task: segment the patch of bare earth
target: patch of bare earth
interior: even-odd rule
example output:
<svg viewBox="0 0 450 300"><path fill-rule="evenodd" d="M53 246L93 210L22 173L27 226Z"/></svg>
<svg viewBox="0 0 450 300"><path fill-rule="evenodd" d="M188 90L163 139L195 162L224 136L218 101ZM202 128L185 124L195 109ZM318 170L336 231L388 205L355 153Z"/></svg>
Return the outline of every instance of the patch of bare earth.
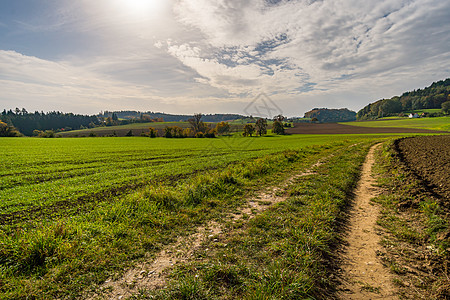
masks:
<svg viewBox="0 0 450 300"><path fill-rule="evenodd" d="M377 233L378 228L376 224L379 213L379 208L371 202L371 199L377 196L380 191L374 186L375 182L371 170L374 163L374 153L376 149L380 144L377 144L370 149L362 168L362 173L355 192L353 207L350 213L349 228L348 234L345 238L346 242L344 253L342 268L342 283L339 294L341 299L397 299L395 289L393 288L391 275L388 269L383 266L378 254L382 253L382 247L379 243L381 238Z"/></svg>
<svg viewBox="0 0 450 300"><path fill-rule="evenodd" d="M109 279L100 286L97 293L88 295L85 299L126 299L131 296L138 294L140 290L154 290L165 286L167 282L167 276L175 265L181 263L186 263L194 260L196 251L200 250L206 242L217 242L226 234L230 234L230 232L222 233L222 225L213 220L203 227L197 228L196 233L189 236L183 236L178 238L177 242L167 247L158 253L154 259L138 264L133 268L125 272L123 276L117 279ZM287 199L287 194L283 191L299 177L310 175L315 173L315 169L323 163L321 159L305 171L297 174L290 177L278 186L268 188L261 192L256 196L248 201L246 205L229 214L229 219L233 222L243 221L245 215L250 219L275 204L283 201Z"/></svg>

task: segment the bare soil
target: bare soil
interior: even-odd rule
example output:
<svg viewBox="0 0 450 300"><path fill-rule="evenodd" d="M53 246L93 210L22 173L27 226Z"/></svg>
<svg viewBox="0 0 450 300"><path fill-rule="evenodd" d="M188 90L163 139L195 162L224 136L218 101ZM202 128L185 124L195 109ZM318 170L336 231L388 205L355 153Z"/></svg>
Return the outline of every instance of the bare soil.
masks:
<svg viewBox="0 0 450 300"><path fill-rule="evenodd" d="M395 295L395 290L392 285L392 279L388 269L384 267L378 256L382 249L380 242L380 237L377 233L377 228L376 223L380 209L370 201L380 192L374 185L375 181L372 175L371 170L374 163L374 150L381 144L377 144L370 149L362 168L362 173L355 192L353 207L350 213L349 228L349 232L345 239L346 243L342 267L342 284L339 295L340 299L398 299Z"/></svg>
<svg viewBox="0 0 450 300"><path fill-rule="evenodd" d="M426 183L431 190L443 197L447 205L450 204L450 135L442 135L440 136L427 136L403 139L397 142L397 149L403 162L419 177Z"/></svg>
<svg viewBox="0 0 450 300"><path fill-rule="evenodd" d="M334 123L325 123L321 124L309 123L296 123L293 128L286 129L285 132L288 134L367 134L390 133L440 133L437 131L423 129L409 128L392 128L388 127L382 128L353 126ZM439 132L441 133L446 133L448 132Z"/></svg>
<svg viewBox="0 0 450 300"><path fill-rule="evenodd" d="M447 244L450 239L450 230L447 225L450 216L449 183L450 166L449 161L449 148L450 136L428 136L402 139L395 141L390 159L392 171L384 173L388 181L383 184L384 190L383 195L395 195L385 203L382 196L378 201L384 205L383 216L380 220L388 232L383 236L386 253L383 259L395 272L396 288L403 299L450 299L450 276L449 259L450 249ZM428 216L429 212L423 209L425 203L439 203L439 208L432 213L432 217ZM380 163L384 162L380 156Z"/></svg>

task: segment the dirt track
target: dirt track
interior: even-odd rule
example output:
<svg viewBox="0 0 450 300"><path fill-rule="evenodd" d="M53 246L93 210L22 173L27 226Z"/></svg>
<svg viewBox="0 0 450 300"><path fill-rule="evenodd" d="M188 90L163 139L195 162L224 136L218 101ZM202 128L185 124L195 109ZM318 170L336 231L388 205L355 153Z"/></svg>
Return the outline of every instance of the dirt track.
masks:
<svg viewBox="0 0 450 300"><path fill-rule="evenodd" d="M312 124L314 123L296 123L293 128L286 129L286 134L366 134L389 133L438 133L438 131L427 130L423 129L407 128L395 128L387 127L383 128L367 127L353 126L334 123Z"/></svg>
<svg viewBox="0 0 450 300"><path fill-rule="evenodd" d="M442 196L449 204L450 200L450 135L444 135L442 136L427 136L403 139L397 143L397 147L402 159L407 165L411 169L428 184L431 189L436 193Z"/></svg>
<svg viewBox="0 0 450 300"><path fill-rule="evenodd" d="M342 284L340 288L339 299L398 299L395 295L395 291L391 283L392 279L388 269L383 266L377 254L381 250L380 241L380 237L376 231L376 223L379 212L379 207L371 203L371 199L378 195L379 191L374 185L375 181L371 173L372 166L374 165L374 150L382 144L378 144L371 148L362 167L361 176L356 189L353 207L350 213L349 228L348 234L345 238L347 245L344 250L344 255L342 267Z"/></svg>

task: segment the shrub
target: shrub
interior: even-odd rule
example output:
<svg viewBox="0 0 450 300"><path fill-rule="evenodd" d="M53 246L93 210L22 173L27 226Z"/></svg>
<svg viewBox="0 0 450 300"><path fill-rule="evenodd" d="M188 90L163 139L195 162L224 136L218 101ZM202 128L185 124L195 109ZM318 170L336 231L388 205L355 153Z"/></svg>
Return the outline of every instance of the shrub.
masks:
<svg viewBox="0 0 450 300"><path fill-rule="evenodd" d="M21 136L20 132L16 129L14 127L10 126L5 123L1 121L0 122L0 137L17 137Z"/></svg>
<svg viewBox="0 0 450 300"><path fill-rule="evenodd" d="M150 138L154 138L157 137L158 132L157 131L155 128L151 127L149 129L149 134Z"/></svg>
<svg viewBox="0 0 450 300"><path fill-rule="evenodd" d="M191 128L187 128L183 130L183 133L184 137L192 137L194 136L193 132Z"/></svg>
<svg viewBox="0 0 450 300"><path fill-rule="evenodd" d="M43 131L40 132L39 137L48 138L54 138L55 136L55 134L53 130L47 130L43 132Z"/></svg>
<svg viewBox="0 0 450 300"><path fill-rule="evenodd" d="M217 124L215 129L216 129L217 134L221 135L226 134L230 131L230 126L228 122L225 122L223 121Z"/></svg>
<svg viewBox="0 0 450 300"><path fill-rule="evenodd" d="M204 136L207 138L215 138L215 129L211 129L207 132L206 132Z"/></svg>
<svg viewBox="0 0 450 300"><path fill-rule="evenodd" d="M165 127L164 132L164 137L167 138L172 138L173 136L172 131L172 127Z"/></svg>

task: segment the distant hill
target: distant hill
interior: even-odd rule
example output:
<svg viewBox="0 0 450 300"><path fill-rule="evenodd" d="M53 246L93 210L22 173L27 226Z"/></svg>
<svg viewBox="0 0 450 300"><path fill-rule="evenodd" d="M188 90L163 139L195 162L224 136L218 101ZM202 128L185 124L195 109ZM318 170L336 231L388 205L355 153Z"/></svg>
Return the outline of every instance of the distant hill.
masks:
<svg viewBox="0 0 450 300"><path fill-rule="evenodd" d="M319 108L315 108L310 111L306 112L304 115L305 118L312 118L310 119L317 118L318 122L324 123L343 122L352 121L356 120L356 112L350 110L346 108L338 109Z"/></svg>
<svg viewBox="0 0 450 300"><path fill-rule="evenodd" d="M450 78L432 83L430 86L425 88L403 93L401 96L396 96L389 99L382 99L367 105L357 113L357 119L373 119L390 116L397 115L402 112L424 109L441 109L442 102L443 103L450 100Z"/></svg>
<svg viewBox="0 0 450 300"><path fill-rule="evenodd" d="M157 112L153 112L127 111L116 111L112 112L106 111L98 116L103 117L111 117L113 113L116 114L119 119L128 119L126 120L141 119L142 115L146 115L152 119L157 119L162 118L166 122L182 122L187 120L193 117L193 115L183 115L169 114ZM236 114L204 114L201 121L208 122L214 122L229 121L243 118L244 116Z"/></svg>

